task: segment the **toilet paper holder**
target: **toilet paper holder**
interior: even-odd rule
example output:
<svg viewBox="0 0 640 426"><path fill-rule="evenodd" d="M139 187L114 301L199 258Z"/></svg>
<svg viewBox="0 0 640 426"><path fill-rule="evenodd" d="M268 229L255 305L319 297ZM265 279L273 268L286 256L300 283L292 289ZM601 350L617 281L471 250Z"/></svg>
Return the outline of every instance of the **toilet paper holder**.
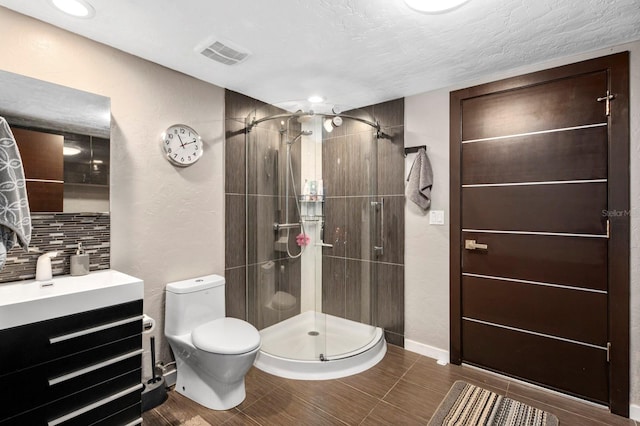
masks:
<svg viewBox="0 0 640 426"><path fill-rule="evenodd" d="M147 315L143 313L142 324L142 332L146 334L152 333L154 331L156 324L155 320Z"/></svg>

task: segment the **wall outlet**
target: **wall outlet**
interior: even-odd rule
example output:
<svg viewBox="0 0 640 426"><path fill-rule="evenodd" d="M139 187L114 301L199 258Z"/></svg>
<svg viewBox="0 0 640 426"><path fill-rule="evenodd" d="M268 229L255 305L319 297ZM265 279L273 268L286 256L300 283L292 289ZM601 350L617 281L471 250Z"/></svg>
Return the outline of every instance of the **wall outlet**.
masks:
<svg viewBox="0 0 640 426"><path fill-rule="evenodd" d="M444 225L445 221L444 215L444 211L442 210L431 210L429 216L429 224L434 225Z"/></svg>

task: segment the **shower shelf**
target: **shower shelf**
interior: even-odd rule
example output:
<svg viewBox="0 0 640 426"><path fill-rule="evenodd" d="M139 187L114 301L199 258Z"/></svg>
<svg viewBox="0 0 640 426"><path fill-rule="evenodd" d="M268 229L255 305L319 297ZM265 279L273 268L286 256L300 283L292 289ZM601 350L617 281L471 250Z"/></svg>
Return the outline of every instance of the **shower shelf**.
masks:
<svg viewBox="0 0 640 426"><path fill-rule="evenodd" d="M324 219L324 197L320 195L304 195L299 198L302 219L306 221L319 221Z"/></svg>

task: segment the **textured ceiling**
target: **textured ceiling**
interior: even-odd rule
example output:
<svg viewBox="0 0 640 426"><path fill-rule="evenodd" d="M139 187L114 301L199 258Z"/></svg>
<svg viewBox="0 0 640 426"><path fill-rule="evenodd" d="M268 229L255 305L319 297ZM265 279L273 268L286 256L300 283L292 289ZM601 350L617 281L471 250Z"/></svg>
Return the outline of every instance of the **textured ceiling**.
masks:
<svg viewBox="0 0 640 426"><path fill-rule="evenodd" d="M47 0L0 0L1 5L208 82L272 103L305 98L312 94L321 94L329 102L357 107L440 88L492 73L640 39L640 0L473 0L450 13L434 15L419 14L399 0L88 0L96 10L95 17L87 20L68 17L55 10ZM230 67L211 61L196 52L195 48L214 35L248 49L253 54L244 62Z"/></svg>

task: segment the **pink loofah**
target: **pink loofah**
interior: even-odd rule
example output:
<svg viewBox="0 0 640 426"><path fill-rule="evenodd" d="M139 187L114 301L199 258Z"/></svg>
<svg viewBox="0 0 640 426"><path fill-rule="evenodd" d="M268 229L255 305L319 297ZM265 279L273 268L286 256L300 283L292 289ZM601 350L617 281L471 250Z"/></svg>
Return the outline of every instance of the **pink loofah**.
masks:
<svg viewBox="0 0 640 426"><path fill-rule="evenodd" d="M296 242L298 246L305 246L309 244L311 239L310 238L309 236L303 233L301 233L296 236Z"/></svg>

